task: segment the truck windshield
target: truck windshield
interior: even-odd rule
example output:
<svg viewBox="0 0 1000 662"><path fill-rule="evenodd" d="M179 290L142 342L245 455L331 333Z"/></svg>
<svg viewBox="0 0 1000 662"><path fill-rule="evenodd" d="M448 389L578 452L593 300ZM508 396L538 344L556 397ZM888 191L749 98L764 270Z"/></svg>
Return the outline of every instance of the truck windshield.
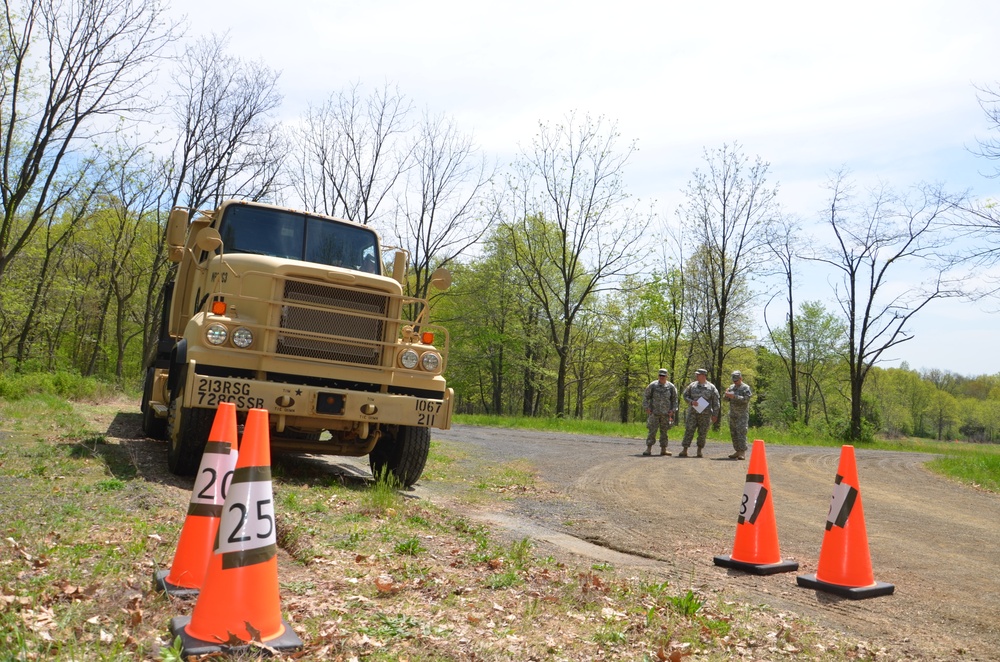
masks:
<svg viewBox="0 0 1000 662"><path fill-rule="evenodd" d="M372 273L380 273L377 240L375 233L363 227L287 211L241 205L231 205L226 208L219 230L227 253L247 253L299 260Z"/></svg>

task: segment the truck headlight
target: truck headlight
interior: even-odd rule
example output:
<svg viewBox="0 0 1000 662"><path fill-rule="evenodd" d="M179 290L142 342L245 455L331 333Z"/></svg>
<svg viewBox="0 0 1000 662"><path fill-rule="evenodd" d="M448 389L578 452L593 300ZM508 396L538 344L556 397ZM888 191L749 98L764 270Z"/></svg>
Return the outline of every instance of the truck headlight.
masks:
<svg viewBox="0 0 1000 662"><path fill-rule="evenodd" d="M216 323L213 323L206 328L206 339L210 344L218 346L224 344L228 337L228 331L224 325Z"/></svg>
<svg viewBox="0 0 1000 662"><path fill-rule="evenodd" d="M399 362L401 366L407 369L415 369L418 363L419 357L415 350L407 348L399 356Z"/></svg>
<svg viewBox="0 0 1000 662"><path fill-rule="evenodd" d="M233 345L240 348L247 348L253 343L253 334L251 330L245 327L239 327L233 332L232 339Z"/></svg>
<svg viewBox="0 0 1000 662"><path fill-rule="evenodd" d="M421 365L424 370L430 372L435 373L440 369L441 361L441 357L435 352L430 351L424 353L421 358Z"/></svg>

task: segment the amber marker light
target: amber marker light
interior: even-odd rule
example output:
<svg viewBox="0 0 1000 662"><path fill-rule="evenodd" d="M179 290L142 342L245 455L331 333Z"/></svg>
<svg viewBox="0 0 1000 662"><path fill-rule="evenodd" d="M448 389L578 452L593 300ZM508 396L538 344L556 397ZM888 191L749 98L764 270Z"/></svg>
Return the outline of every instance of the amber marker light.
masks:
<svg viewBox="0 0 1000 662"><path fill-rule="evenodd" d="M423 344L429 344L427 345L433 344L434 336L433 332L423 332L421 338Z"/></svg>
<svg viewBox="0 0 1000 662"><path fill-rule="evenodd" d="M227 307L226 303L221 300L216 300L212 302L211 310L213 314L222 316L226 313Z"/></svg>

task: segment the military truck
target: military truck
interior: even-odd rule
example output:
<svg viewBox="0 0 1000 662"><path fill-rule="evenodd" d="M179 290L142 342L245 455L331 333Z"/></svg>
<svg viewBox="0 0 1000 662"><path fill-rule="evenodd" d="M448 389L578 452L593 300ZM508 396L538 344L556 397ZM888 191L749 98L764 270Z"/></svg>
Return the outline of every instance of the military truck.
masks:
<svg viewBox="0 0 1000 662"><path fill-rule="evenodd" d="M427 459L431 428L449 429L454 395L442 374L447 364L448 331L429 322L427 301L403 295L408 254L398 249L386 265L377 233L362 224L255 202L229 200L210 212L173 208L165 231L169 259L177 264L176 277L165 286L160 339L147 364L141 407L145 434L168 440L168 467L176 476L196 474L219 403L234 402L241 422L252 407L269 411L271 449L275 452L368 456L373 473L389 471L406 487L418 481ZM446 288L451 278L444 268L431 275L432 286Z"/></svg>

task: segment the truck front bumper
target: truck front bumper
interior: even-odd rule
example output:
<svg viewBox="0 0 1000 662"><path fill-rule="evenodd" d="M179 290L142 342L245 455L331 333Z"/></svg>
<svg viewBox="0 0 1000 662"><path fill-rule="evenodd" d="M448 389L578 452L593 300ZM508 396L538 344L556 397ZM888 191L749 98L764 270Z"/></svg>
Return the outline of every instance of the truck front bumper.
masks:
<svg viewBox="0 0 1000 662"><path fill-rule="evenodd" d="M270 382L230 377L205 376L197 374L195 361L189 361L186 372L182 406L215 409L222 402L233 402L240 412L253 408L264 409L287 425L315 428L341 428L346 423L359 423L413 426L450 429L453 401L453 390L449 388L444 391L441 399L325 388L313 386Z"/></svg>

